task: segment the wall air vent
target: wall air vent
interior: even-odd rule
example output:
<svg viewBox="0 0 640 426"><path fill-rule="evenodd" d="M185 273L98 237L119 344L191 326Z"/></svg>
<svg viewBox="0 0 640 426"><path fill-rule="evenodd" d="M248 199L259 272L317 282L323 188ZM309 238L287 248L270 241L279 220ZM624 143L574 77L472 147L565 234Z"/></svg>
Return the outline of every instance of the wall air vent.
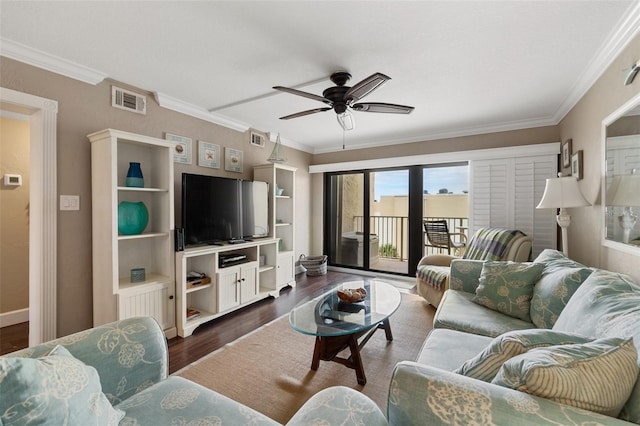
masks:
<svg viewBox="0 0 640 426"><path fill-rule="evenodd" d="M112 106L118 108L142 114L146 114L146 96L145 96L113 86L112 87Z"/></svg>

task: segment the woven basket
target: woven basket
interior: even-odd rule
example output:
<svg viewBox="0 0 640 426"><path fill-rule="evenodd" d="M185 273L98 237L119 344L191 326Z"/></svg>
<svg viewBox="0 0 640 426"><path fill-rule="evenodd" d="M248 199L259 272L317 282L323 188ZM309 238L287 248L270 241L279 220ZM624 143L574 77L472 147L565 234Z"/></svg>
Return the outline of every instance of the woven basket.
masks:
<svg viewBox="0 0 640 426"><path fill-rule="evenodd" d="M306 269L306 274L309 276L316 276L325 275L327 272L328 255L316 256L306 256L302 254L299 259L300 264Z"/></svg>

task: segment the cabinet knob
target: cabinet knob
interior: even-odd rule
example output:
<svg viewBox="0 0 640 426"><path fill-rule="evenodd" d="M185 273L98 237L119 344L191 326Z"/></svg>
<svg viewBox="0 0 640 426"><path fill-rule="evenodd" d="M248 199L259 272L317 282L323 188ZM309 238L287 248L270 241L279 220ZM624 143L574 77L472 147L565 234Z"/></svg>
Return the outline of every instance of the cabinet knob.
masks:
<svg viewBox="0 0 640 426"><path fill-rule="evenodd" d="M172 296L171 294L169 297L170 300L173 300L174 298L173 294Z"/></svg>
<svg viewBox="0 0 640 426"><path fill-rule="evenodd" d="M240 280L244 282L245 280L245 278L243 278Z"/></svg>

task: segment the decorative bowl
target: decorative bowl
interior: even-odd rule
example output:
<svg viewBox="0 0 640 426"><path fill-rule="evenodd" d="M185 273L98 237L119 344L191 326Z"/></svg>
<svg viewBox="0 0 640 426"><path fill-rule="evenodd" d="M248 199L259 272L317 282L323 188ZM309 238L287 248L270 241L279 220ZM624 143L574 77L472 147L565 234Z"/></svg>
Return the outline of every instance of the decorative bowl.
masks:
<svg viewBox="0 0 640 426"><path fill-rule="evenodd" d="M359 288L355 289L351 289L337 290L337 294L340 300L347 303L357 303L365 300L367 292L364 288Z"/></svg>

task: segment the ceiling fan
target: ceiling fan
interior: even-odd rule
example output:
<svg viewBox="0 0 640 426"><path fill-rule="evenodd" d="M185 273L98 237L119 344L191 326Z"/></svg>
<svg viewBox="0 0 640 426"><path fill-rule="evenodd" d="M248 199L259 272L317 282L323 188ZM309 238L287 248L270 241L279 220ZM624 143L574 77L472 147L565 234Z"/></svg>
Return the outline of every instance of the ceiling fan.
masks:
<svg viewBox="0 0 640 426"><path fill-rule="evenodd" d="M391 78L381 73L376 73L350 87L344 85L352 78L350 73L343 71L333 72L329 79L337 86L326 88L321 96L291 88L280 86L274 86L273 89L316 100L324 103L329 106L304 111L281 117L280 119L287 120L333 109L336 113L338 121L344 130L351 130L356 126L350 110L367 112L382 113L410 114L415 107L395 104L375 102L358 102Z"/></svg>

